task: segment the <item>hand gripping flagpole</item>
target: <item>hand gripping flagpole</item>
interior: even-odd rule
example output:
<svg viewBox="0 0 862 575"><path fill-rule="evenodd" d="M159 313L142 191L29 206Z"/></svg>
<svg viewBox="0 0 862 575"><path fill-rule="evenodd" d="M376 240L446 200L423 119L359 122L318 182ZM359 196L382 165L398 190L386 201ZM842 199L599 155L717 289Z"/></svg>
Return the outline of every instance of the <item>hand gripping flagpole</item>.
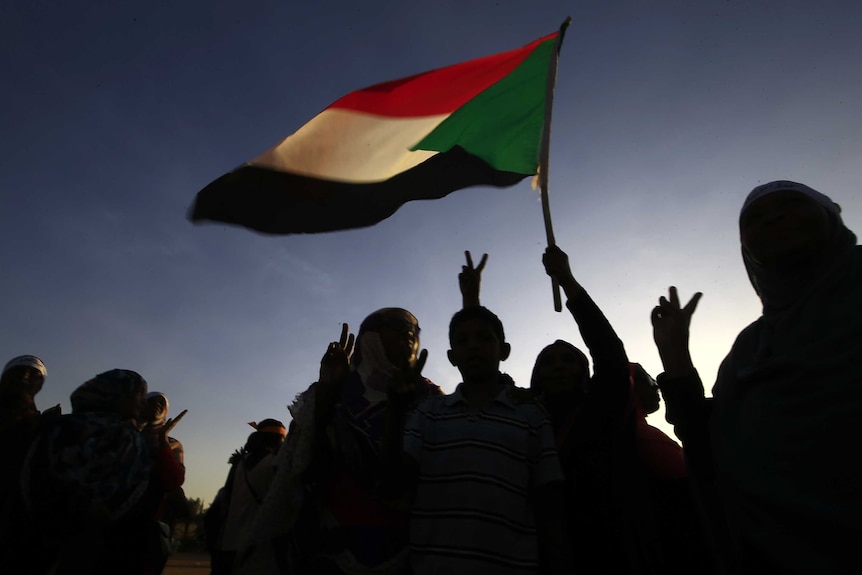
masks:
<svg viewBox="0 0 862 575"><path fill-rule="evenodd" d="M546 88L546 103L539 162L538 176L548 248L555 246L555 242L550 213L548 194L548 172L550 145L551 117L559 54L564 34L572 20L569 16L563 23L557 36L553 53L549 63ZM560 287L556 279L552 278L552 287L555 311L562 312L562 305Z"/></svg>

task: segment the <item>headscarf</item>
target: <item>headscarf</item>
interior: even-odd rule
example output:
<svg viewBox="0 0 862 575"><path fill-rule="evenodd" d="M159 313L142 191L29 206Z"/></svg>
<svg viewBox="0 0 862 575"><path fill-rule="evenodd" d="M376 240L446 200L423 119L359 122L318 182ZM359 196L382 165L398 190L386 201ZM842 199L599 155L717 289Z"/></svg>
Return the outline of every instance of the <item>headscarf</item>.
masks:
<svg viewBox="0 0 862 575"><path fill-rule="evenodd" d="M72 413L117 413L121 404L132 396L146 394L147 383L139 374L130 370L114 369L100 374L78 387L71 396Z"/></svg>
<svg viewBox="0 0 862 575"><path fill-rule="evenodd" d="M780 269L768 268L756 262L743 245L741 245L743 260L752 285L762 301L764 314L785 310L793 306L794 301L804 298L820 284L831 282L832 276L843 274L849 265L856 242L856 236L844 226L838 205L825 195L805 185L789 181L776 181L756 187L749 193L740 212L740 223L748 208L756 201L768 195L780 192L798 192L826 210L829 218L830 228L830 236L819 253L814 255L808 262L793 269Z"/></svg>
<svg viewBox="0 0 862 575"><path fill-rule="evenodd" d="M332 417L329 438L336 438L335 458L338 477L326 482L327 491L318 490L317 495L325 500L331 495L342 498L349 507L358 504L366 510L375 508L370 514L375 530L392 530L370 539L369 544L353 550L372 557L358 558L337 539L333 540L331 560L344 572L368 572L368 564L377 564L376 572L383 574L394 572L404 564L405 550L391 558L379 545L386 546L405 532L403 524L391 526L393 511L385 509L365 483L379 478L377 457L385 422L386 388L395 369L387 357L377 330L386 325L411 326L419 333L418 322L413 314L401 308L383 308L367 316L360 326L348 376L343 386L341 397ZM274 570L273 558L277 553L290 564L297 558L280 546L274 552L270 542L291 533L293 529L303 530L305 526L296 524L304 499L308 497L306 470L310 467L316 448L315 417L316 383L311 388L300 394L289 408L294 420L284 446L279 450L276 475L242 547L253 547L239 567L239 573L256 573ZM330 500L320 504L325 510L320 525L325 529L340 527L347 529L332 512ZM420 397L441 393L439 387L424 379L425 389L420 391ZM405 524L406 518L396 513Z"/></svg>
<svg viewBox="0 0 862 575"><path fill-rule="evenodd" d="M574 354L582 370L581 382L575 382L565 401L543 401L543 405L549 414L555 433L560 459L565 465L574 452L576 440L578 434L576 430L581 419L581 410L590 388L590 379L589 362L585 354L571 343L559 339L545 347L538 355L531 374L530 389L536 396L542 396L542 390L539 369L548 352L555 347L561 347Z"/></svg>
<svg viewBox="0 0 862 575"><path fill-rule="evenodd" d="M336 431L343 446L351 445L350 450L357 457L358 453L354 448L363 451L368 448L375 452L382 438L385 423L386 397L387 388L397 369L389 360L378 332L384 326L413 329L418 336L420 329L417 318L410 312L401 308L382 308L369 315L362 323L357 335L355 352L351 358L351 371L343 388L339 411L344 417L334 418ZM429 387L436 387L426 381Z"/></svg>
<svg viewBox="0 0 862 575"><path fill-rule="evenodd" d="M740 211L740 218L752 203L763 197L779 191L794 191L799 192L825 207L829 211L836 213L840 213L835 203L827 196L806 185L788 180L777 180L755 187L747 196Z"/></svg>
<svg viewBox="0 0 862 575"><path fill-rule="evenodd" d="M95 507L110 519L118 519L130 510L146 491L150 475L149 456L145 439L129 419L124 418L117 407L131 394L144 394L147 382L136 372L116 369L98 375L80 386L72 395L73 414L58 417L32 445L22 475L21 484L25 501L33 517L74 523Z"/></svg>
<svg viewBox="0 0 862 575"><path fill-rule="evenodd" d="M274 419L268 418L257 422L249 422L249 425L257 431L255 432L270 434L277 434L283 437L288 433L284 425L281 421Z"/></svg>
<svg viewBox="0 0 862 575"><path fill-rule="evenodd" d="M385 326L409 326L415 328L418 334L420 328L418 321L414 314L403 308L392 307L388 308L382 308L368 315L361 324L358 334L361 335L368 332L375 332Z"/></svg>
<svg viewBox="0 0 862 575"><path fill-rule="evenodd" d="M39 371L44 379L47 377L47 370L42 360L34 355L23 355L12 358L4 367L2 373L4 374L11 368L19 366L24 366L31 367Z"/></svg>
<svg viewBox="0 0 862 575"><path fill-rule="evenodd" d="M763 316L742 331L722 364L713 390L714 408L710 426L718 483L735 533L775 565L804 572L842 572L861 533L859 519L862 515L862 452L862 426L862 295L862 255L854 234L844 226L837 207L828 197L794 182L775 182L753 189L744 208L763 195L788 190L799 192L826 209L831 223L830 235L818 256L794 269L767 269L753 261L743 247L743 259L752 282L763 303Z"/></svg>
<svg viewBox="0 0 862 575"><path fill-rule="evenodd" d="M152 391L147 393L145 397L148 402L151 399L159 397L164 400L165 407L162 413L156 418L149 423L154 427L157 427L163 425L167 418L169 411L169 402L168 397L164 393L156 391Z"/></svg>
<svg viewBox="0 0 862 575"><path fill-rule="evenodd" d="M364 332L357 337L355 359L351 363L351 370L357 373L364 386L370 391L378 393L374 395L379 398L380 393L385 393L387 383L396 369L394 365L389 361L381 339L377 332Z"/></svg>
<svg viewBox="0 0 862 575"><path fill-rule="evenodd" d="M589 366L589 361L586 355L579 349L570 343L559 339L553 343L545 347L538 355L533 368L530 381L530 388L537 393L541 391L538 373L538 369L546 353L555 346L561 346L572 352L576 356L579 363L581 365L583 377L582 381L576 383L575 390L586 391L590 377Z"/></svg>
<svg viewBox="0 0 862 575"><path fill-rule="evenodd" d="M420 329L417 319L413 314L403 308L383 308L374 312L364 319L357 334L355 350L351 358L351 372L342 397L342 404L354 418L363 419L367 417L377 419L372 415L386 398L386 389L397 368L388 358L378 331L385 326L413 329L418 337Z"/></svg>
<svg viewBox="0 0 862 575"><path fill-rule="evenodd" d="M397 368L389 360L378 332L382 328L388 326L403 329L410 329L414 331L417 337L421 330L416 317L410 312L401 308L383 308L374 312L363 320L356 338L356 348L351 360L351 370L357 372L366 388L378 392L375 397L379 402L379 393L385 393L387 383Z"/></svg>
<svg viewBox="0 0 862 575"><path fill-rule="evenodd" d="M281 421L269 418L256 422L248 422L256 431L250 434L240 454L244 454L245 468L250 471L259 463L261 459L267 455L276 453L280 447L287 433L285 426Z"/></svg>

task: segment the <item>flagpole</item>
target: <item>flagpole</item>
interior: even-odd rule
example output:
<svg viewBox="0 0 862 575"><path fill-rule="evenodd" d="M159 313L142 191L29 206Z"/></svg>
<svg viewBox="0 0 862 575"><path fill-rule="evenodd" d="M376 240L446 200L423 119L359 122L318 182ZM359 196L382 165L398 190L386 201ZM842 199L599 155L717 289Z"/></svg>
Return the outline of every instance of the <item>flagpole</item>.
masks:
<svg viewBox="0 0 862 575"><path fill-rule="evenodd" d="M550 146L550 137L553 97L556 81L557 67L561 45L565 31L572 21L571 17L567 17L561 27L555 43L554 52L550 60L546 88L546 104L540 154L539 168L538 172L540 192L548 247L556 246L551 220L548 193L548 173ZM555 311L562 312L562 305L560 287L556 279L552 278L552 288Z"/></svg>

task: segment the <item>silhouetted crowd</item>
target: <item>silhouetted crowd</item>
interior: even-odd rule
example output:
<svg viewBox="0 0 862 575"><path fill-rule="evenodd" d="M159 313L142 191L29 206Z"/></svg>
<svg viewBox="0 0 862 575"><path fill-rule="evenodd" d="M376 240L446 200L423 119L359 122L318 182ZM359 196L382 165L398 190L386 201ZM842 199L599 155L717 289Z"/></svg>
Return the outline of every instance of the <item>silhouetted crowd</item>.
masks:
<svg viewBox="0 0 862 575"><path fill-rule="evenodd" d="M323 353L318 380L293 399L288 427L275 418L255 422L244 446L230 456L230 472L205 516L205 532L213 575L639 574L845 574L860 572L855 546L862 533L862 252L833 200L803 184L778 180L753 189L738 216L743 264L763 306L762 315L740 333L721 366L710 397L706 394L689 353L689 327L701 293L683 304L673 286L651 312L654 337L664 370L655 380L632 359L600 308L572 274L567 253L553 245L543 255L544 270L560 285L589 355L566 341L556 340L539 353L527 386L520 386L499 368L512 352L500 318L480 303L481 278L487 255L475 266L469 251L458 278L463 306L450 318L448 359L462 380L450 395L421 375L426 359L417 318L404 308L382 308L365 317L354 337L347 324ZM2 572L45 574L85 573L160 574L170 551L163 505L185 479L181 445L168 435L185 412L169 420L167 395L151 391L138 373L119 369L100 374L72 392L72 414L36 410L34 399L48 372L35 356L19 356L7 363L0 380L0 412L6 464L2 473ZM660 391L679 444L645 419L659 409Z"/></svg>
<svg viewBox="0 0 862 575"><path fill-rule="evenodd" d="M169 497L181 488L185 478L182 444L168 434L185 413L168 420L168 397L160 392L148 392L146 381L134 371L115 369L98 375L75 389L70 398L72 414L61 415L59 405L40 413L35 406L35 397L45 381L47 370L40 358L26 354L8 361L0 378L0 439L7 462L0 474L2 509L0 564L5 574L123 573L148 575L161 573L171 550L170 525L162 520Z"/></svg>

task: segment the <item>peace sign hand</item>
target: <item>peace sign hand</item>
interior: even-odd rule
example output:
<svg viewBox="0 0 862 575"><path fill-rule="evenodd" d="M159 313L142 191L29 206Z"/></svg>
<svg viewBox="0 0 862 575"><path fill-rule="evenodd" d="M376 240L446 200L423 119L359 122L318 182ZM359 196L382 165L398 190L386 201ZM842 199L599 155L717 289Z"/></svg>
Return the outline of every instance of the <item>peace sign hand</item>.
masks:
<svg viewBox="0 0 862 575"><path fill-rule="evenodd" d="M470 251L465 251L466 261L466 265L462 266L462 270L458 276L459 286L462 296L463 307L480 306L480 293L481 275L487 261L488 253L483 254L478 266L474 266Z"/></svg>
<svg viewBox="0 0 862 575"><path fill-rule="evenodd" d="M343 323L340 337L338 342L331 342L328 346L321 360L318 380L321 385L327 387L336 386L342 381L349 371L349 363L354 348L355 338L354 334L349 332L349 327L347 323Z"/></svg>
<svg viewBox="0 0 862 575"><path fill-rule="evenodd" d="M422 349L415 363L411 366L405 369L395 370L387 388L387 397L390 407L400 412L406 411L414 402L417 396L422 380L421 372L426 362L428 354L427 349Z"/></svg>
<svg viewBox="0 0 862 575"><path fill-rule="evenodd" d="M681 307L676 287L669 287L669 298L660 297L658 305L652 310L651 317L654 339L664 366L665 372L680 375L694 369L690 358L689 349L690 321L699 301L702 296L701 292L696 292L685 306Z"/></svg>

